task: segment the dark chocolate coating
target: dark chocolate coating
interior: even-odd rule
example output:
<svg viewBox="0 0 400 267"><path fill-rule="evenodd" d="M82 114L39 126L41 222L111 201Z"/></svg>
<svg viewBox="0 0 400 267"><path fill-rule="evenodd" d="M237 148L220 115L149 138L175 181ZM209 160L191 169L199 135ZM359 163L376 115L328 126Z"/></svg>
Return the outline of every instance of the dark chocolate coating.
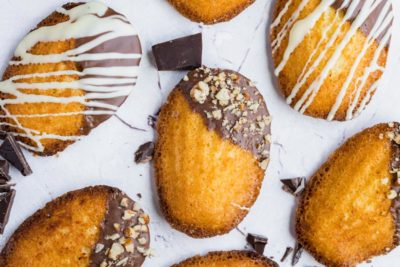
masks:
<svg viewBox="0 0 400 267"><path fill-rule="evenodd" d="M269 157L269 152L270 146L269 142L265 142L265 137L270 135L271 132L270 123L265 124L262 129L258 127L258 123L263 123L264 119L270 120L269 115L266 105L262 96L249 79L234 71L218 69L210 69L203 67L188 73L186 78L178 84L177 88L182 91L185 97L193 110L202 116L209 130L214 130L224 139L228 139L246 150L251 152L260 162ZM226 81L231 84L228 88L232 94L233 88L237 88L244 97L243 101L236 98L230 100L229 104L225 106L218 105L215 96L219 91L218 85L215 93L211 92L203 104L198 102L191 96L191 91L199 82L203 81L209 77L217 77L222 73L226 74ZM216 110L221 110L221 119L217 119L209 115ZM249 105L245 104L250 102L258 105L257 109L254 113ZM240 110L230 109L232 105L240 106ZM244 122L236 128L234 126L241 121ZM255 127L256 130L252 132L250 129ZM231 76L237 78L232 80ZM211 80L210 87L212 87L212 82Z"/></svg>
<svg viewBox="0 0 400 267"><path fill-rule="evenodd" d="M143 210L139 209L131 219L123 219L126 210L134 210L135 202L124 193L117 189L114 189L112 193L110 193L107 203L107 211L104 222L101 226L101 233L99 239L96 244L91 255L90 264L91 267L97 267L105 261L107 262L109 267L114 266L122 260L126 259L126 263L121 265L127 267L140 267L143 263L145 259L144 253L138 251L138 247L142 247L147 253L149 249L150 239L149 229L147 225L148 221L148 217L145 224L141 224L139 221L140 216L145 216ZM118 243L119 238L124 238L132 240L134 247L134 253L130 253L125 249L123 253L119 256L117 260L110 260L107 253L114 243ZM145 231L141 231L137 238L129 238L126 236L126 232L129 227L139 226L141 225L147 230ZM100 251L96 251L96 247L99 245L104 246ZM124 207L120 204L124 198L126 201L126 206ZM116 234L120 237L112 241L111 237ZM142 238L147 242L140 244L138 240ZM119 225L119 229L115 227L115 223Z"/></svg>

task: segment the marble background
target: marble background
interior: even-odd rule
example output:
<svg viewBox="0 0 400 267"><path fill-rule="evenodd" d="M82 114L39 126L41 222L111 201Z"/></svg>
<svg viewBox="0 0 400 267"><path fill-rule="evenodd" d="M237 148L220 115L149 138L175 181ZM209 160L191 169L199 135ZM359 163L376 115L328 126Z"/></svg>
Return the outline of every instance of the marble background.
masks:
<svg viewBox="0 0 400 267"><path fill-rule="evenodd" d="M90 135L57 156L42 158L26 154L34 172L30 177L23 177L13 169L12 174L16 183L17 195L8 226L0 241L1 247L21 222L47 202L68 191L90 185L105 184L121 188L134 199L138 200L137 193L142 195L140 201L151 217L152 246L155 251L155 256L147 260L143 266L166 267L192 255L215 250L242 249L246 247L245 237L237 229L226 235L208 239L196 240L172 229L166 222L160 212L154 188L151 165L136 165L133 161L133 154L139 145L154 138L154 130L147 125L147 117L156 113L170 91L183 76L183 72L158 72L154 67L150 52L153 44L201 31L204 36L204 64L213 67L223 67L237 70L255 81L265 98L273 119L273 133L272 160L266 176L260 196L247 217L239 226L240 231L265 235L270 239L264 255L280 260L287 246L293 246L295 242L291 228L291 222L295 201L292 196L282 191L279 179L298 176L310 176L326 159L331 152L353 134L376 123L400 119L400 87L400 24L399 1L393 1L396 19L391 51L384 83L367 109L361 116L350 122L328 122L303 116L288 107L275 86L270 66L267 34L274 0L259 0L232 21L211 26L203 26L185 19L164 0L104 0L113 8L125 14L138 29L145 52L140 70L139 81L134 91L118 112L118 116L131 126L143 129L143 131L132 129L115 116L93 131ZM0 17L0 73L4 70L18 41L37 23L60 5L64 4L66 0L1 0ZM376 258L366 266L399 266L395 263L400 257L400 248L386 256ZM309 254L305 253L297 266L319 266ZM280 266L290 266L289 259Z"/></svg>

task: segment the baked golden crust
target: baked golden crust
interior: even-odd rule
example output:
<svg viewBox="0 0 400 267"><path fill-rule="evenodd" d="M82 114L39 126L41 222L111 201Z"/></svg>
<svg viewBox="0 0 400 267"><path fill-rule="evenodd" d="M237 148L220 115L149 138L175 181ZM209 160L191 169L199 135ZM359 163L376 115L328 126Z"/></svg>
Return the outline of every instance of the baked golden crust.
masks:
<svg viewBox="0 0 400 267"><path fill-rule="evenodd" d="M2 252L0 261L0 265L6 267L21 267L28 266L32 267L71 266L89 266L90 255L93 248L100 235L100 226L106 214L107 207L106 202L112 189L104 186L96 186L68 193L47 204L44 208L38 211L26 220L13 235L8 242Z"/></svg>
<svg viewBox="0 0 400 267"><path fill-rule="evenodd" d="M240 13L246 8L256 0L221 0L217 1L207 0L168 0L181 14L194 21L198 22L202 22L206 24L214 24L220 22L229 21Z"/></svg>
<svg viewBox="0 0 400 267"><path fill-rule="evenodd" d="M175 88L170 95L167 102L161 110L157 124L158 138L155 153L155 159L156 181L162 209L169 223L175 228L193 237L201 238L223 234L228 232L236 226L248 213L248 209L255 201L258 195L265 172L260 167L258 162L251 152L245 150L226 139L222 139L215 131L208 130L201 115L193 111L179 88Z"/></svg>
<svg viewBox="0 0 400 267"><path fill-rule="evenodd" d="M391 179L392 175L393 150L392 141L386 135L394 130L386 124L381 124L374 127L367 129L351 138L341 147L333 153L310 180L302 197L296 213L296 230L298 241L307 250L320 262L329 266L353 266L374 256L384 254L396 246L396 219L391 212L392 200L388 196L397 179Z"/></svg>
<svg viewBox="0 0 400 267"><path fill-rule="evenodd" d="M359 114L370 101L377 88L375 83L381 78L386 62L390 38L387 41L387 45L383 44L384 49L380 48L381 41L368 38L369 33L357 30L348 43L344 41L351 28L352 20L344 20L345 12L330 6L325 13L318 19L315 25L290 55L285 66L278 74L278 83L281 90L288 103L298 111L310 116L325 119L342 121L351 119ZM287 27L286 35L282 35L285 26L293 25L287 22L297 11L301 1L297 0L292 1L285 13L287 0L277 0L275 11L275 20L283 11L280 22L271 27L270 39L272 44L272 57L276 69L283 60L285 52L288 46L291 27ZM322 1L319 0L310 0L301 12L296 21L303 19L310 15ZM323 71L328 65L329 60L335 57L334 53L340 50L341 42L346 43L338 58L328 72ZM318 83L319 77L323 77L321 84L317 86L313 96L306 91ZM345 94L341 94L342 88L346 88ZM340 24L341 31L337 33ZM357 57L364 53L361 59ZM371 44L365 49L367 43ZM371 22L369 27L374 26ZM335 41L328 45L331 40ZM386 30L390 30L390 25ZM372 63L376 58L376 63ZM312 102L307 104L307 100ZM355 69L351 68L356 65Z"/></svg>
<svg viewBox="0 0 400 267"><path fill-rule="evenodd" d="M247 251L228 251L222 252L211 252L204 256L196 256L188 259L178 264L173 265L172 267L257 267L275 267L279 266L276 263L269 259L253 252Z"/></svg>

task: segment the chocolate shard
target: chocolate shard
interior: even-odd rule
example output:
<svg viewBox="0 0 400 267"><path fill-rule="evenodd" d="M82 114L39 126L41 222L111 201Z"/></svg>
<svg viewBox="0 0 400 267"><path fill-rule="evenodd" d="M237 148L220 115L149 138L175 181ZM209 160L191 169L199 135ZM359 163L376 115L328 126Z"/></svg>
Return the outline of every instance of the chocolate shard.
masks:
<svg viewBox="0 0 400 267"><path fill-rule="evenodd" d="M283 255L280 261L283 262L284 262L293 251L294 249L291 247L287 247L284 254Z"/></svg>
<svg viewBox="0 0 400 267"><path fill-rule="evenodd" d="M303 191L304 191L306 183L306 178L304 177L297 177L299 178L281 179L281 181L283 185L282 189L287 192L295 196L296 197L300 196Z"/></svg>
<svg viewBox="0 0 400 267"><path fill-rule="evenodd" d="M3 184L11 180L11 177L9 175L9 163L5 160L0 160L0 184Z"/></svg>
<svg viewBox="0 0 400 267"><path fill-rule="evenodd" d="M302 255L303 251L303 247L298 243L297 243L294 250L292 260L292 266L295 266L299 261Z"/></svg>
<svg viewBox="0 0 400 267"><path fill-rule="evenodd" d="M154 129L155 129L157 121L157 117L155 116L149 115L147 120L147 124Z"/></svg>
<svg viewBox="0 0 400 267"><path fill-rule="evenodd" d="M201 66L202 64L202 33L197 34L188 36L166 42L155 45L152 48L158 70L162 71L167 70L192 70Z"/></svg>
<svg viewBox="0 0 400 267"><path fill-rule="evenodd" d="M32 171L29 165L26 160L24 155L20 147L13 136L9 134L8 133L3 143L1 144L0 149L0 155L16 168L25 176L32 174Z"/></svg>
<svg viewBox="0 0 400 267"><path fill-rule="evenodd" d="M13 183L4 183L6 184L1 184L0 187L0 193L10 192L12 188L13 187L17 184Z"/></svg>
<svg viewBox="0 0 400 267"><path fill-rule="evenodd" d="M265 248L268 243L268 238L265 237L260 235L257 235L249 233L246 239L247 241L253 248L258 254L263 255L264 253Z"/></svg>
<svg viewBox="0 0 400 267"><path fill-rule="evenodd" d="M154 143L152 142L148 142L143 144L142 144L135 153L135 162L139 164L140 163L146 163L152 160L154 152Z"/></svg>
<svg viewBox="0 0 400 267"><path fill-rule="evenodd" d="M1 195L0 196L0 234L4 234L4 230L7 224L9 219L10 213L14 199L16 191L14 190L12 190L8 192Z"/></svg>

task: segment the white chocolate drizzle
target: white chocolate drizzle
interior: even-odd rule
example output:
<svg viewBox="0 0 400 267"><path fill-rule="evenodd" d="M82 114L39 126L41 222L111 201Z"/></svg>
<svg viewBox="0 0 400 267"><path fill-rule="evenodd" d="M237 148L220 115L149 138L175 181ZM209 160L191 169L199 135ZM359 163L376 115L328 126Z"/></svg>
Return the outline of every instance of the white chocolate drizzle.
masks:
<svg viewBox="0 0 400 267"><path fill-rule="evenodd" d="M369 18L374 15L376 19L367 34L366 40L363 44L361 51L353 63L347 76L327 117L328 121L334 119L346 96L350 95L349 103L345 119L349 120L359 115L368 103L380 82L380 78L368 89L365 96L361 96L362 91L371 75L376 72L383 73L386 67L379 64L379 60L383 52L389 45L392 33L393 12L390 0L373 0L369 1L357 0L339 0L340 5L336 10L336 14L333 22L323 33L314 50L308 58L297 81L287 99L287 104L293 104L294 109L304 114L314 100L326 79L342 55L343 51L353 38L359 29L363 27ZM310 14L303 18L299 19L301 13L310 1L302 0L292 14L281 27L272 43L272 54L276 53L282 44L283 39L288 37L288 44L283 53L282 60L276 65L275 74L278 77L289 61L291 55L313 29L316 23L336 1L332 0L322 0ZM302 95L298 96L300 91L337 41L344 33L344 37L337 44L334 51L322 66L322 70L306 89ZM370 63L363 71L360 78L356 74L365 55L374 44L378 44ZM292 1L288 1L271 26L271 31L275 29L282 23L282 19L288 11ZM348 22L352 25L345 31L343 26ZM297 96L298 100L295 104L292 102ZM329 39L327 33L333 31ZM344 16L338 16L343 11ZM351 84L356 79L356 85ZM378 14L372 14L378 10ZM317 55L317 51L322 51Z"/></svg>
<svg viewBox="0 0 400 267"><path fill-rule="evenodd" d="M58 117L78 115L85 115L87 122L91 125L94 116L110 116L114 114L120 104L113 103L113 99L124 99L130 94L136 82L141 54L140 45L132 43L139 43L137 32L124 16L115 12L100 2L90 2L72 6L71 8L60 7L57 12L67 17L66 21L49 26L39 27L28 34L17 47L10 65L21 65L71 62L84 63L81 71L73 70L63 70L45 73L39 72L13 76L6 80L0 82L0 93L13 96L0 100L0 107L2 111L0 126L14 129L13 135L31 140L34 146L20 142L21 145L30 150L37 152L44 152L44 147L41 141L45 139L54 139L64 141L76 141L82 136L64 136L42 132L25 127L20 122L20 118ZM80 103L86 107L84 111L46 114L13 114L7 109L7 105L23 104L26 103L54 103L59 104ZM59 54L38 55L30 53L31 49L39 43L65 41L72 39L76 40L76 47ZM84 90L83 96L58 97L40 94L27 93L25 89L46 90L58 89L79 90ZM25 79L55 77L62 76L79 76L78 80L59 82L37 82L31 83L21 82ZM120 38L131 38L120 40L131 42L113 50L113 42L117 43Z"/></svg>

